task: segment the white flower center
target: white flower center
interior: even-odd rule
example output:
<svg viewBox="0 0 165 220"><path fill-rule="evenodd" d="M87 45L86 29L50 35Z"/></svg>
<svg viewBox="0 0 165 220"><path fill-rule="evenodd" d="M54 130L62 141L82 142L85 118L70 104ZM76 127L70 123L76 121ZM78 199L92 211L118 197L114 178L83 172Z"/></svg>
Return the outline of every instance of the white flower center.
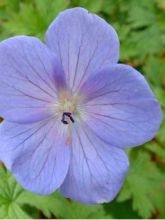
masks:
<svg viewBox="0 0 165 220"><path fill-rule="evenodd" d="M62 118L64 112L65 113L70 113L73 118L74 116L77 120L80 115L78 114L80 114L79 109L81 98L79 96L75 96L70 93L71 92L65 91L61 91L59 94L58 104L57 109L58 114L60 114ZM64 115L67 116L67 114Z"/></svg>
<svg viewBox="0 0 165 220"><path fill-rule="evenodd" d="M82 115L82 109L81 105L82 101L82 97L72 95L71 92L65 91L60 91L58 95L58 101L54 106L54 112L58 119L60 118L61 122L64 126L67 126L67 131L66 144L70 144L71 142L71 133L73 124L81 121Z"/></svg>

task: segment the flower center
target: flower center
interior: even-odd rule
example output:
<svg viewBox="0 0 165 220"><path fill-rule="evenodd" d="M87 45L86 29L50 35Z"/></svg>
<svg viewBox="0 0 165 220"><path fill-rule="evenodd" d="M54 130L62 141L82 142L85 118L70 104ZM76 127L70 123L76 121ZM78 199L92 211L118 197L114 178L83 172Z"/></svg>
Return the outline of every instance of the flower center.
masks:
<svg viewBox="0 0 165 220"><path fill-rule="evenodd" d="M58 102L56 103L55 110L56 108L56 113L60 118L62 123L66 125L72 124L80 120L80 98L79 96L75 96L71 94L71 92L66 91L62 91L59 93Z"/></svg>
<svg viewBox="0 0 165 220"><path fill-rule="evenodd" d="M67 133L66 134L66 138L65 143L68 145L70 145L72 141L72 133L73 125L81 122L85 117L83 103L84 97L79 95L75 95L71 92L67 90L62 90L64 91L59 91L58 95L58 99L56 103L52 106L53 108L52 109L56 117L56 119L60 119L61 123L61 125L63 125L66 127L61 126L61 129L66 129Z"/></svg>
<svg viewBox="0 0 165 220"><path fill-rule="evenodd" d="M77 95L78 96L73 95L71 92L65 91L60 91L58 95L58 100L53 106L53 111L57 118L61 120L61 125L68 126L64 128L68 129L67 130L66 139L65 143L69 145L71 144L72 138L71 139L72 134L72 130L73 124L81 121L82 113L81 108L82 110L82 99L81 97Z"/></svg>
<svg viewBox="0 0 165 220"><path fill-rule="evenodd" d="M72 113L68 112L64 112L62 116L62 120L61 121L65 124L69 124L69 122L70 120L73 124L74 122L74 120L72 116ZM68 120L69 120L69 121L68 122Z"/></svg>

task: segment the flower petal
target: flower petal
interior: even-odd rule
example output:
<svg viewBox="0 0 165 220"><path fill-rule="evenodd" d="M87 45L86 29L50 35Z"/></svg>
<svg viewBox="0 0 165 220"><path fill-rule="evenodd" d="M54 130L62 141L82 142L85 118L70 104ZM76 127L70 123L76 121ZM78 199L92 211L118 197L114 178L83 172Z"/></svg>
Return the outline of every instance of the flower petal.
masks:
<svg viewBox="0 0 165 220"><path fill-rule="evenodd" d="M65 145L65 137L66 133L65 126L63 126L63 129L60 129L59 124L53 120L47 118L47 120L40 122L25 125L5 122L1 124L0 131L0 158L11 171L15 176L22 186L28 190L40 194L49 194L56 190L62 183L67 173L69 165L70 155L70 148Z"/></svg>
<svg viewBox="0 0 165 220"><path fill-rule="evenodd" d="M93 74L105 64L108 63L117 63L119 56L119 41L116 33L112 26L107 23L101 18L94 14L89 13L88 11L82 8L72 8L74 9L69 9L63 12L53 21L48 30L46 36L46 40L48 47L54 51L60 57L69 86L74 92L78 90L82 83L88 78L89 74L93 73Z"/></svg>
<svg viewBox="0 0 165 220"><path fill-rule="evenodd" d="M144 78L138 71L127 65L118 64L106 67L95 76L86 82L81 89L80 93L83 93L86 98L84 106L85 106L85 111L87 115L86 119L88 124L93 131L108 143L120 147L131 147L143 144L144 142L148 141L154 137L160 125L162 119L162 115L159 103L157 101Z"/></svg>
<svg viewBox="0 0 165 220"><path fill-rule="evenodd" d="M123 183L125 175L127 171L129 166L129 162L127 157L125 153L122 149L111 146L107 144L97 137L88 126L84 124L84 127L76 126L73 131L72 149L71 160L69 170L64 182L61 187L60 190L64 196L72 199L78 201L90 204L100 203L107 202L113 200L119 191Z"/></svg>
<svg viewBox="0 0 165 220"><path fill-rule="evenodd" d="M64 75L62 71L61 67L53 53L39 40L33 37L19 36L17 37L10 38L0 43L0 111L0 115L9 121L16 122L34 122L50 116L51 111L49 111L50 105L56 101L57 97L57 90L60 86L64 86Z"/></svg>

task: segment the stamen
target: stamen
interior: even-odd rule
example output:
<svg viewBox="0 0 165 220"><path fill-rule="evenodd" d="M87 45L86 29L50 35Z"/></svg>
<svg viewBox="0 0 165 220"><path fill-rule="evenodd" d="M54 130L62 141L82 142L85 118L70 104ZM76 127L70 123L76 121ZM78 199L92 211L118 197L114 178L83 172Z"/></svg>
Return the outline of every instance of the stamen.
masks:
<svg viewBox="0 0 165 220"><path fill-rule="evenodd" d="M0 123L5 119L0 116Z"/></svg>
<svg viewBox="0 0 165 220"><path fill-rule="evenodd" d="M62 120L61 121L65 124L69 124L68 120L66 120L66 117L69 118L72 123L74 123L74 120L71 113L69 112L64 112L62 116Z"/></svg>

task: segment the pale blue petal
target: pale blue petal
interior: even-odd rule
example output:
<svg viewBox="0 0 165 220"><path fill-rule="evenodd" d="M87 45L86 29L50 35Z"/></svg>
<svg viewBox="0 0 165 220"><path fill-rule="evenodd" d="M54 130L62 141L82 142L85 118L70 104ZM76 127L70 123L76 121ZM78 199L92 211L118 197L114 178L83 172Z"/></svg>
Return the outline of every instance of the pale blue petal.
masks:
<svg viewBox="0 0 165 220"><path fill-rule="evenodd" d="M57 122L51 119L47 119L47 120L31 124L22 125L20 124L4 122L1 124L0 131L0 158L11 172L12 172L20 184L26 189L35 193L42 194L49 194L55 191L62 183L67 173L69 165L70 153L70 148L65 144L66 134L66 127L61 128L61 122Z"/></svg>
<svg viewBox="0 0 165 220"><path fill-rule="evenodd" d="M55 56L39 39L32 37L20 36L10 38L0 43L0 115L7 120L12 122L27 123L33 122L41 120L50 116L52 112L50 111L52 103L55 103L57 99L57 93L61 86L65 86L64 75L60 65L57 60Z"/></svg>
<svg viewBox="0 0 165 220"><path fill-rule="evenodd" d="M94 77L88 80L83 86L80 91L80 94L84 94L84 111L86 115L85 121L93 131L108 143L118 147L131 147L140 145L150 140L155 136L157 131L159 128L162 118L160 106L154 95L148 85L144 77L136 70L129 66L120 64L107 66Z"/></svg>
<svg viewBox="0 0 165 220"><path fill-rule="evenodd" d="M46 40L48 47L58 55L63 66L66 76L68 85L73 91L77 91L80 87L83 82L90 76L88 75L94 73L104 65L107 63L117 63L119 56L119 41L116 33L112 26L107 23L101 18L94 14L89 13L86 9L80 8L72 8L74 9L69 9L59 14L59 15L52 23L49 27L46 36Z"/></svg>
<svg viewBox="0 0 165 220"><path fill-rule="evenodd" d="M112 201L121 188L122 185L129 166L129 162L125 152L121 149L107 144L97 137L88 126L84 124L83 126L75 126L73 130L73 136L71 150L72 150L71 159L69 170L64 182L60 189L61 193L66 197L77 201L86 203L91 204L107 202Z"/></svg>

